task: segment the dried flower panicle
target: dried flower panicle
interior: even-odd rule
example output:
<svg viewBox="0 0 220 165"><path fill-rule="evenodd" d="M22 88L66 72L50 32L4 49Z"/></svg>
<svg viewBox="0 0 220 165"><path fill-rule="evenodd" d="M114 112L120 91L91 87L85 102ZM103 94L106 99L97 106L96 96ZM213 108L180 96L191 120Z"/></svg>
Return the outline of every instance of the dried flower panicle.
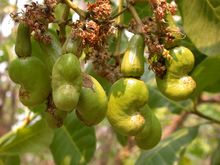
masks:
<svg viewBox="0 0 220 165"><path fill-rule="evenodd" d="M32 31L34 31L34 36L36 40L42 41L45 43L50 43L51 38L44 32L46 32L48 28L48 24L54 22L55 16L54 18L53 11L57 1L53 0L45 0L45 3L43 4L39 4L36 2L31 2L31 4L27 4L23 7L25 7L25 11L23 11L20 13L15 13L11 14L11 17L17 22L23 21L24 22L28 24Z"/></svg>
<svg viewBox="0 0 220 165"><path fill-rule="evenodd" d="M94 19L99 21L101 20L105 20L109 19L110 16L112 11L111 8L110 1L108 0L96 0L96 2L92 4L89 3L87 9L90 14L90 17L94 18Z"/></svg>
<svg viewBox="0 0 220 165"><path fill-rule="evenodd" d="M175 43L176 41L176 37L181 38L182 33L181 33L179 28L175 26L174 22L172 22L173 20L172 15L175 14L176 10L176 6L172 4L167 3L166 0L162 0L158 1L152 1L151 6L152 4L153 12L153 17L148 17L144 19L143 20L143 31L145 39L145 42L148 47L149 57L148 55L148 59L149 65L150 63L149 69L153 70L158 77L163 78L166 72L166 69L165 62L171 58L172 58L169 54L169 52L165 48ZM134 30L136 25L134 25L133 28Z"/></svg>
<svg viewBox="0 0 220 165"><path fill-rule="evenodd" d="M113 82L118 78L120 73L119 66L118 64L114 63L115 64L110 64L109 62L111 58L115 58L108 52L107 38L113 33L114 29L112 25L112 21L109 20L110 16L112 10L111 9L110 1L108 0L96 0L96 2L92 4L89 3L87 8L89 14L88 19L84 20L79 20L73 23L72 26L72 36L79 38L82 42L82 47L85 48L86 56L86 60L88 60L92 61L94 68L95 71L100 75L107 78L109 81Z"/></svg>
<svg viewBox="0 0 220 165"><path fill-rule="evenodd" d="M89 56L91 61L92 61L95 72L99 75L106 78L108 80L113 83L114 82L122 76L120 72L120 66L116 63L110 64L109 61L113 58L115 58L115 56L112 56L108 51L107 52L108 48L106 44L103 48L98 51L96 50L91 51L88 55Z"/></svg>

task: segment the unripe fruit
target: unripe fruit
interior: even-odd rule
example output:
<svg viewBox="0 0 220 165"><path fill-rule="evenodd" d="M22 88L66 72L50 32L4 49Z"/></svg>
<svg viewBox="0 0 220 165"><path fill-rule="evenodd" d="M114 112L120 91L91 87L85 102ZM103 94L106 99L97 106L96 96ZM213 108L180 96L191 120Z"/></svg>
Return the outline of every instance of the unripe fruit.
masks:
<svg viewBox="0 0 220 165"><path fill-rule="evenodd" d="M50 75L52 74L52 70L53 66L56 61L61 55L61 45L59 40L58 39L57 35L50 31L44 33L49 36L51 39L50 43L47 43L47 44L41 41L38 41L34 39L32 39L32 47L34 51L32 52L32 56L34 56L40 59L46 66Z"/></svg>
<svg viewBox="0 0 220 165"><path fill-rule="evenodd" d="M159 89L164 95L173 100L178 101L180 101L189 98L190 95L192 94L196 87L196 83L195 82L192 78L193 77L188 76L184 76L179 78L176 78L171 75L167 74L162 81L160 78L156 78L157 84L157 85Z"/></svg>
<svg viewBox="0 0 220 165"><path fill-rule="evenodd" d="M121 70L122 74L126 77L140 77L144 72L144 49L145 47L144 40L143 36L139 35L140 34L135 34L131 39L129 43L128 49L126 51L123 57L121 64Z"/></svg>
<svg viewBox="0 0 220 165"><path fill-rule="evenodd" d="M135 136L135 140L139 148L140 147L142 149L146 149L144 150L150 149L156 146L159 142L161 138L162 132L161 126L159 121L152 111L146 106L146 108L144 110L145 116L145 126L140 133L139 133Z"/></svg>
<svg viewBox="0 0 220 165"><path fill-rule="evenodd" d="M82 85L82 78L80 65L79 61L76 56L70 53L66 54L65 54L58 58L56 62L53 67L52 74L52 90L53 100L56 107L61 110L66 111L70 111L76 108L76 106L78 102L81 89Z"/></svg>
<svg viewBox="0 0 220 165"><path fill-rule="evenodd" d="M85 75L84 78L84 85L81 91L79 100L78 104L76 108L76 112L79 119L85 124L89 126L95 125L102 121L104 118L106 114L107 108L107 97L104 90L97 80L91 76L89 75Z"/></svg>
<svg viewBox="0 0 220 165"><path fill-rule="evenodd" d="M110 91L109 98L107 116L108 119L111 124L116 131L124 135L135 135L143 129L145 124L145 120L143 115L141 114L140 110L144 107L148 100L148 89L144 82L140 80L138 80L134 78L122 78L120 79L114 83Z"/></svg>
<svg viewBox="0 0 220 165"><path fill-rule="evenodd" d="M173 59L169 61L168 60L166 64L167 68L167 72L174 75L178 77L184 76L186 75L193 69L195 61L193 53L187 48L182 46L178 46L180 47L176 47L170 50L169 51L169 52Z"/></svg>
<svg viewBox="0 0 220 165"><path fill-rule="evenodd" d="M25 23L20 23L18 27L15 46L15 51L18 57L26 57L31 55L31 45L30 34L30 30L29 26Z"/></svg>
<svg viewBox="0 0 220 165"><path fill-rule="evenodd" d="M12 61L9 65L8 72L9 72L9 76L11 79L13 81L21 86L19 92L19 96L20 100L24 105L29 106L34 106L40 104L47 99L51 89L50 86L50 81L49 74L47 71L46 67L38 58L34 57L29 57L25 58L21 58L23 59L18 58Z"/></svg>
<svg viewBox="0 0 220 165"><path fill-rule="evenodd" d="M157 86L162 93L169 98L176 101L180 101L189 98L190 96L194 91L196 87L196 83L192 78L192 77L187 74L193 69L194 63L194 57L191 51L188 49L182 46L170 50L170 54L172 57L172 59L166 63L167 69L166 75L161 79L158 77L156 77Z"/></svg>

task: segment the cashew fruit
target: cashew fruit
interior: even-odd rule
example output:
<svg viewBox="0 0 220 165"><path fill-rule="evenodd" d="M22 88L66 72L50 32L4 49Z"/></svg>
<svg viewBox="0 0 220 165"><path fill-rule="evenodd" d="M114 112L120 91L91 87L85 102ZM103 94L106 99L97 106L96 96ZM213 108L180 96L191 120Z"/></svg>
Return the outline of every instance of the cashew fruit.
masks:
<svg viewBox="0 0 220 165"><path fill-rule="evenodd" d="M52 70L53 66L56 61L62 54L61 49L61 45L59 39L58 41L58 36L51 31L49 31L45 33L47 35L51 38L51 42L46 44L46 43L39 41L38 41L33 38L32 37L31 43L32 41L32 47L34 51L32 52L32 56L34 56L40 59L46 66L50 75L52 74Z"/></svg>
<svg viewBox="0 0 220 165"><path fill-rule="evenodd" d="M123 57L121 64L121 70L122 74L126 77L140 77L144 72L144 47L145 49L144 38L139 34L135 34L131 39L129 42L129 45Z"/></svg>
<svg viewBox="0 0 220 165"><path fill-rule="evenodd" d="M146 105L142 110L143 115L144 113L145 121L145 125L143 129L135 136L136 145L142 149L146 149L144 150L150 149L156 146L159 142L161 138L162 133L162 129L159 121L157 118L148 106Z"/></svg>
<svg viewBox="0 0 220 165"><path fill-rule="evenodd" d="M120 133L124 135L135 135L143 129L145 124L145 119L143 115L140 110L144 107L148 100L148 89L144 82L140 80L133 78L121 78L112 85L109 96L108 108L107 113L107 117L110 123L115 130Z"/></svg>
<svg viewBox="0 0 220 165"><path fill-rule="evenodd" d="M88 63L87 68L86 66L85 72L95 78L100 84L103 88L108 95L108 93L111 87L112 83L104 77L101 76L96 73L92 64L93 63Z"/></svg>
<svg viewBox="0 0 220 165"><path fill-rule="evenodd" d="M169 49L169 53L172 57L172 60L167 60L166 64L167 68L167 72L174 75L179 77L187 75L193 68L194 66L195 61L193 53L187 48L183 46L178 46L180 47L176 47L170 50Z"/></svg>
<svg viewBox="0 0 220 165"><path fill-rule="evenodd" d="M156 77L157 86L160 91L167 97L171 99L176 101L180 101L189 98L194 91L196 87L196 83L193 79L192 77L187 75L193 68L194 64L194 57L191 51L188 49L182 46L178 47L173 48L175 49L170 50L170 54L172 57L172 59L166 63L167 69L166 75L162 79L158 77Z"/></svg>
<svg viewBox="0 0 220 165"><path fill-rule="evenodd" d="M45 101L47 98L51 90L49 73L47 71L46 67L38 58L34 57L27 57L25 58L18 58L12 61L9 65L8 70L9 76L13 82L17 83L21 86L19 92L19 98L22 103L27 106L34 106L39 104Z"/></svg>
<svg viewBox="0 0 220 165"><path fill-rule="evenodd" d="M19 24L17 32L15 47L15 51L18 57L26 57L31 55L31 49L32 51L31 45L30 34L30 30L29 26L25 23L24 24L23 22Z"/></svg>
<svg viewBox="0 0 220 165"><path fill-rule="evenodd" d="M55 63L53 67L52 74L52 94L54 103L57 108L64 111L70 111L76 108L79 98L81 90L82 84L82 78L80 65L79 61L76 56L71 53L69 53L60 56Z"/></svg>
<svg viewBox="0 0 220 165"><path fill-rule="evenodd" d="M83 82L84 85L83 86L80 94L79 101L76 108L76 113L79 119L85 124L89 126L95 125L102 121L104 118L106 114L107 108L107 97L105 91L96 79L89 75L84 75Z"/></svg>

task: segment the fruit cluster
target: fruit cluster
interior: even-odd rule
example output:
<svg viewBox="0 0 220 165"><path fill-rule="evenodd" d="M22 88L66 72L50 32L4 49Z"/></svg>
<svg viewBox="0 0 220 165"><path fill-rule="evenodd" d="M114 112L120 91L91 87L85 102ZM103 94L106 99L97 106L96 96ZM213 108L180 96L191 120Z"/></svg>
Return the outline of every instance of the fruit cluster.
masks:
<svg viewBox="0 0 220 165"><path fill-rule="evenodd" d="M32 49L30 31L29 26L23 22L19 24L15 47L15 51L18 57L10 63L8 70L11 80L20 85L19 96L20 101L27 107L31 108L46 102L48 106L44 116L47 118L48 124L52 127L61 127L67 114L75 109L78 117L83 123L89 126L97 124L104 119L107 109L107 97L104 90L97 80L91 76L82 73L79 60L72 52L67 51L60 56L47 62L41 60L43 59L32 55Z"/></svg>
<svg viewBox="0 0 220 165"><path fill-rule="evenodd" d="M145 60L144 54L145 44L147 44L149 52L148 62L150 63L150 68L156 73L156 81L158 89L167 97L173 100L178 101L186 99L190 97L196 87L195 81L188 75L194 67L194 56L190 50L178 44L183 37L172 19L172 15L168 13L163 21L158 23L164 31L160 35L158 41L162 42L158 51L158 46L148 38L144 32L136 32L132 37L122 59L117 58L117 66L120 66L122 77L118 79L112 85L107 97L106 92L97 80L87 73L82 72L79 60L83 51L88 54L89 48L85 52L84 48L92 45L86 45L88 37L93 44L94 49L97 55L101 54L106 51L106 39L108 35L103 32L101 37L95 33L96 28L80 29L76 25L74 34L79 34L75 39L72 35L63 42L62 51L48 51L50 46L39 45L45 49L41 53L32 52L33 43L35 40L31 38L31 29L28 23L21 20L18 27L15 48L17 58L10 63L8 70L11 80L20 85L19 96L20 100L23 104L31 109L42 104L48 105L42 115L47 120L49 125L53 128L61 127L68 113L74 111L79 119L87 126L93 126L101 122L106 116L115 131L125 136L134 136L137 145L142 149L149 149L158 144L161 138L162 130L160 123L156 116L148 105L149 92L146 83L140 79L144 72ZM103 64L107 68L110 58L103 56L94 56L93 64L98 61L96 64ZM95 8L99 11L99 6L90 6L90 9ZM95 21L86 23L93 25L96 25ZM89 37L96 35L93 41ZM53 42L53 37L49 37L51 42ZM47 55L40 55L45 52L47 51ZM50 35L48 29L46 36ZM93 27L99 27L98 25Z"/></svg>
<svg viewBox="0 0 220 165"><path fill-rule="evenodd" d="M144 72L144 39L140 34L135 34L131 39L128 48L125 53L121 65L121 71L124 77L115 82L112 86L110 91L109 98L108 106L107 117L112 126L117 132L126 136L135 136L135 140L138 146L143 149L149 149L153 147L160 141L161 135L161 127L159 122L157 118L148 106L147 104L149 95L147 85L143 81L139 79Z"/></svg>

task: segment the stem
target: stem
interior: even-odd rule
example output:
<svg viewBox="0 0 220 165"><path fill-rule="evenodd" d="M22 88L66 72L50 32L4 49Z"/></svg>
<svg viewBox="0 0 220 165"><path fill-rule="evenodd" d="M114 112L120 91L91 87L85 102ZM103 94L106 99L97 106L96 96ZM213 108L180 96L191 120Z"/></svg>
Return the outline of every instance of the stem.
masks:
<svg viewBox="0 0 220 165"><path fill-rule="evenodd" d="M220 124L220 121L211 117L206 115L202 113L197 110L198 101L195 99L193 101L193 110L190 111L190 113L198 116L202 118L206 119L215 123Z"/></svg>
<svg viewBox="0 0 220 165"><path fill-rule="evenodd" d="M200 117L206 119L215 123L220 124L220 121L209 116L207 116L200 112L196 110L196 111L191 112L191 113Z"/></svg>
<svg viewBox="0 0 220 165"><path fill-rule="evenodd" d="M132 15L138 25L137 30L138 32L142 32L143 23L142 22L136 10L129 1L130 0L127 0L128 8Z"/></svg>
<svg viewBox="0 0 220 165"><path fill-rule="evenodd" d="M174 132L181 126L188 116L189 114L189 112L186 112L186 111L181 114L182 115L177 116L172 119L173 121L171 125L167 126L163 132L162 139L164 139L170 135Z"/></svg>
<svg viewBox="0 0 220 165"><path fill-rule="evenodd" d="M26 118L25 117L24 125L22 126L26 126L30 123L31 119L31 111L29 111Z"/></svg>
<svg viewBox="0 0 220 165"><path fill-rule="evenodd" d="M155 8L159 2L161 0L147 0L147 2L149 2L153 9L154 8Z"/></svg>
<svg viewBox="0 0 220 165"><path fill-rule="evenodd" d="M128 7L123 8L120 12L119 12L110 18L110 20L112 20L118 17L126 11L128 10Z"/></svg>
<svg viewBox="0 0 220 165"><path fill-rule="evenodd" d="M72 9L81 17L84 19L86 18L86 12L85 12L79 8L78 7L77 5L72 2L70 1L72 0L65 0L65 3Z"/></svg>
<svg viewBox="0 0 220 165"><path fill-rule="evenodd" d="M66 29L65 29L67 21L68 21L68 17L70 12L70 9L68 5L65 5L64 13L63 14L61 23L59 25L60 31L59 36L62 46L65 41L66 39Z"/></svg>
<svg viewBox="0 0 220 165"><path fill-rule="evenodd" d="M121 43L122 29L119 27L118 26L117 41L116 46L114 54L116 56L120 56L120 47ZM123 0L120 0L119 3L118 9L118 13L122 13L121 12L123 9ZM124 18L123 19L123 15L121 15L117 18L117 22L118 24L122 23Z"/></svg>

